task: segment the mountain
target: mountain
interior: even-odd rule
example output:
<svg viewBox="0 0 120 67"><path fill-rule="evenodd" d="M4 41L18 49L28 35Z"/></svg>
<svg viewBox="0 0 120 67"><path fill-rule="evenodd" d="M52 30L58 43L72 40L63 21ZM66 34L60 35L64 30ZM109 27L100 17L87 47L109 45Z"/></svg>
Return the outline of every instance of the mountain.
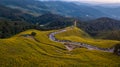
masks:
<svg viewBox="0 0 120 67"><path fill-rule="evenodd" d="M96 33L94 32L104 31L115 30L119 30L120 28L120 21L112 19L111 18L103 17L104 18L99 18L95 20L89 21L88 20L88 24L86 26L86 31L90 31L91 29L91 32Z"/></svg>
<svg viewBox="0 0 120 67"><path fill-rule="evenodd" d="M120 4L118 3L114 3L106 4L108 3L104 4L90 4L86 3L74 2L76 4L82 6L80 5L88 6L97 10L105 14L104 18L105 17L108 17L120 20L120 13L119 15L120 9ZM96 13L96 15L97 15L97 14Z"/></svg>
<svg viewBox="0 0 120 67"><path fill-rule="evenodd" d="M109 29L113 30L118 29L119 29L120 25L120 21L119 20L111 19L113 18L104 17L103 18L99 18L95 20L91 21L89 21L90 24L94 24L97 25L97 24L102 26L106 26L110 28ZM103 28L102 30L108 30L108 28Z"/></svg>
<svg viewBox="0 0 120 67"><path fill-rule="evenodd" d="M98 4L104 7L115 8L116 7L120 7L120 3L108 3L104 4Z"/></svg>
<svg viewBox="0 0 120 67"><path fill-rule="evenodd" d="M53 1L55 2L50 1L48 2L44 2L50 9L54 11L53 13L56 12L63 15L68 16L76 17L81 18L92 18L95 17L93 18L98 17L105 15L103 13L95 9L88 6L82 5L77 5L71 2L67 2ZM61 9L58 9L59 8ZM97 14L97 15L96 16L96 14Z"/></svg>
<svg viewBox="0 0 120 67"><path fill-rule="evenodd" d="M60 15L54 14L49 13L45 14L42 15L37 17L32 15L28 13L24 13L21 11L17 9L13 9L8 7L6 7L2 5L0 7L1 11L0 12L0 16L1 18L10 19L12 21L27 21L25 22L36 24L36 23L40 25L46 24L44 25L50 26L48 25L54 23L54 24L52 27L54 27L54 25L56 26L58 25L56 25L55 25L56 23L63 24L65 24L66 21L66 23L69 22L71 23L71 20L75 20L73 18L65 17Z"/></svg>
<svg viewBox="0 0 120 67"><path fill-rule="evenodd" d="M0 17L12 20L13 21L26 21L30 23L34 23L34 20L32 19L36 18L34 16L29 14L30 13L25 13L20 10L16 9L14 9L1 5L0 6Z"/></svg>
<svg viewBox="0 0 120 67"><path fill-rule="evenodd" d="M25 1L21 0L1 0L0 4L16 9L22 10L23 12L32 13L34 15L40 16L39 15L48 13L59 14L65 16L74 17L78 18L82 20L86 20L100 17L106 16L106 14L94 8L88 6L82 5L78 5L74 3L70 2L56 1L44 1L28 0L23 0Z"/></svg>
<svg viewBox="0 0 120 67"><path fill-rule="evenodd" d="M36 18L36 22L42 26L43 27L50 29L53 28L51 29L61 28L73 25L73 23L75 19L74 18L70 18L59 15L53 14L45 14L43 15L42 15Z"/></svg>
<svg viewBox="0 0 120 67"><path fill-rule="evenodd" d="M97 9L102 12L111 16L107 16L109 17L120 20L120 12L119 14L120 10L120 6L106 7L108 6L94 6L95 9Z"/></svg>
<svg viewBox="0 0 120 67"><path fill-rule="evenodd" d="M1 5L5 5L12 8L22 10L24 12L31 13L29 14L35 15L39 14L40 16L40 14L49 13L49 12L43 9L47 8L42 2L34 0L1 0L0 3Z"/></svg>
<svg viewBox="0 0 120 67"><path fill-rule="evenodd" d="M21 11L17 9L13 9L8 7L6 7L2 5L0 5L0 28L1 32L0 34L1 34L0 38L4 38L12 36L22 31L24 31L30 29L34 29L45 30L58 29L73 25L73 21L75 20L74 18L70 18L59 15L53 14L44 14L40 16L37 17L29 14L30 13L24 13Z"/></svg>
<svg viewBox="0 0 120 67"><path fill-rule="evenodd" d="M79 25L80 28L84 29L88 33L91 35L95 37L98 37L98 38L112 39L113 36L113 39L115 39L115 37L116 37L116 40L119 40L120 38L116 37L116 36L119 36L119 35L116 35L117 34L119 33L117 31L119 31L120 30L120 21L119 20L111 19L112 18L102 17L102 18L98 18L99 19L91 20L91 21L89 21L85 24L83 26L80 26L80 24ZM116 33L112 33L113 32L116 31ZM114 35L112 36L112 34ZM116 36L114 36L115 34ZM111 36L110 35L111 35ZM109 37L108 37L109 36Z"/></svg>
<svg viewBox="0 0 120 67"><path fill-rule="evenodd" d="M116 6L118 4L113 4L111 5L116 5L112 7L108 7L110 4L107 4L103 6L101 4L95 5L84 3L76 2L78 3L74 2L58 1L47 1L31 0L1 0L0 3L2 5L4 5L11 8L18 9L25 13L28 13L35 16L38 16L49 13L63 15L61 16L74 17L84 21L89 20L90 20L102 17L108 17L116 19L120 19L119 9L120 7L118 6L120 5ZM110 11L113 10L115 11Z"/></svg>

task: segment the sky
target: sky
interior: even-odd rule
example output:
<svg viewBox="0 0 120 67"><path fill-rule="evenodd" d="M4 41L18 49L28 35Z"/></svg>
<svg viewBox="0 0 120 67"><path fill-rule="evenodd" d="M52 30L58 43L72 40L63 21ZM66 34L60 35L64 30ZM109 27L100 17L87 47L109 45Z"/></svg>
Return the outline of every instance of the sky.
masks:
<svg viewBox="0 0 120 67"><path fill-rule="evenodd" d="M120 0L76 0L76 1L80 1L80 2L91 2L92 3L92 2L95 2L95 3L120 3ZM71 0L72 2L73 0ZM70 0L69 0L70 1ZM74 0L75 1L75 0Z"/></svg>
<svg viewBox="0 0 120 67"><path fill-rule="evenodd" d="M77 1L87 3L120 3L120 0L53 0L54 1ZM52 1L52 0L48 0L51 1ZM42 0L44 1L46 0Z"/></svg>

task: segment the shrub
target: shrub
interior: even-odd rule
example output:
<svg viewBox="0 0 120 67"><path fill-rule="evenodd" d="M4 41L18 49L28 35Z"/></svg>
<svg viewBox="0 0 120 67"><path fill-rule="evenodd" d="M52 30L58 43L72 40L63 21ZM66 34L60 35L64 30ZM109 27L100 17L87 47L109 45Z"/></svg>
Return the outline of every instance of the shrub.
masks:
<svg viewBox="0 0 120 67"><path fill-rule="evenodd" d="M120 44L116 44L114 49L114 53L118 55L120 55Z"/></svg>
<svg viewBox="0 0 120 67"><path fill-rule="evenodd" d="M34 36L36 35L36 32L32 32L31 35Z"/></svg>

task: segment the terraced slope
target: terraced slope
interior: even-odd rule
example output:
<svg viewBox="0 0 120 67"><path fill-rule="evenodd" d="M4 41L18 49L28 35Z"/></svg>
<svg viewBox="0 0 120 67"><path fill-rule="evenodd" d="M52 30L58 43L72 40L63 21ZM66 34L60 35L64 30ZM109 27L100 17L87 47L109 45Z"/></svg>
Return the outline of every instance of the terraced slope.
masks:
<svg viewBox="0 0 120 67"><path fill-rule="evenodd" d="M120 66L119 59L120 61L120 57L115 55L111 53L96 51L91 51L84 48L79 48L74 50L70 52L63 46L65 45L49 40L48 35L50 33L55 31L43 31L33 30L29 30L24 32L23 32L10 38L6 39L0 39L0 67L81 67L79 66L86 67L118 67ZM30 34L32 32L36 32L37 34L34 38L30 37L25 37L20 35ZM71 35L69 35L65 37L69 37ZM70 34L73 35L73 33ZM64 37L66 35L65 33ZM61 35L56 35L59 36Z"/></svg>

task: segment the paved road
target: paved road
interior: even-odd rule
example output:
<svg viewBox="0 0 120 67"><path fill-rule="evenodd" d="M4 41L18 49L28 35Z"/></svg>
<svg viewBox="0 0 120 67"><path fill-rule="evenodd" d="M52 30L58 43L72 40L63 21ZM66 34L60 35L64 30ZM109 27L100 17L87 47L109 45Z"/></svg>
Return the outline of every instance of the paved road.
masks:
<svg viewBox="0 0 120 67"><path fill-rule="evenodd" d="M50 33L49 35L49 39L55 42L63 43L67 49L70 51L76 48L82 47L86 48L90 50L98 50L106 52L113 52L114 50L114 48L102 48L95 46L83 43L78 42L74 42L67 40L57 40L59 39L55 38L55 34L58 34L66 31L68 30L64 29L62 30L58 30L60 31ZM66 44L67 45L65 45L65 44Z"/></svg>

